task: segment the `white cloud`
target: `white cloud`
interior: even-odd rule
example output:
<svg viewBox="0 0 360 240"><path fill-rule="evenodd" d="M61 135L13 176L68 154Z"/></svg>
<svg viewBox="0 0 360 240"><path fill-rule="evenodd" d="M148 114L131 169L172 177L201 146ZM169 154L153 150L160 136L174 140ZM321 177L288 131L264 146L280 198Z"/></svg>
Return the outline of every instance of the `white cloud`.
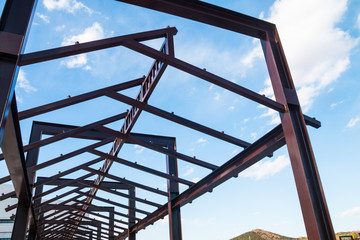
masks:
<svg viewBox="0 0 360 240"><path fill-rule="evenodd" d="M215 101L219 101L221 97L220 93L216 92L215 91L215 95L214 99Z"/></svg>
<svg viewBox="0 0 360 240"><path fill-rule="evenodd" d="M252 178L256 180L257 181L259 180L268 178L274 175L282 170L287 166L290 164L289 159L289 158L284 155L282 155L273 160L272 162L271 160L267 161L261 161L252 166L241 173L238 175L247 178Z"/></svg>
<svg viewBox="0 0 360 240"><path fill-rule="evenodd" d="M342 104L344 101L345 100L340 100L342 101L336 102L331 104L330 107L332 109L336 108L337 106Z"/></svg>
<svg viewBox="0 0 360 240"><path fill-rule="evenodd" d="M68 45L72 45L76 43L77 42L82 43L99 39L102 39L104 36L104 32L101 26L98 22L94 22L92 26L87 28L81 33L80 34L67 37L65 37L62 43L61 42L62 46Z"/></svg>
<svg viewBox="0 0 360 240"><path fill-rule="evenodd" d="M135 153L137 154L141 154L144 150L145 148L141 146L135 144L134 147L136 149Z"/></svg>
<svg viewBox="0 0 360 240"><path fill-rule="evenodd" d="M341 217L347 217L356 216L360 216L360 206L358 207L356 207L345 211L340 214Z"/></svg>
<svg viewBox="0 0 360 240"><path fill-rule="evenodd" d="M255 140L257 136L257 133L253 132L254 133L250 133L250 135L253 141L254 140Z"/></svg>
<svg viewBox="0 0 360 240"><path fill-rule="evenodd" d="M209 140L202 138L200 138L195 142L201 144L206 144L208 141Z"/></svg>
<svg viewBox="0 0 360 240"><path fill-rule="evenodd" d="M68 45L72 45L78 42L82 43L95 40L100 39L104 37L104 32L101 26L98 22L94 22L92 26L87 28L81 33L80 34L67 37L65 37L61 45L63 46ZM89 66L85 66L86 65L88 61L87 56L86 54L82 54L75 56L71 57L68 59L61 62L62 64L67 66L69 68L79 68L84 66L84 70L89 70L92 68Z"/></svg>
<svg viewBox="0 0 360 240"><path fill-rule="evenodd" d="M73 14L77 11L79 10L83 10L91 14L93 13L93 10L88 7L81 2L74 0L43 0L43 4L47 10L48 9L49 11L56 10L62 10Z"/></svg>
<svg viewBox="0 0 360 240"><path fill-rule="evenodd" d="M17 81L16 83L16 87L19 88L23 89L24 91L28 93L32 92L36 92L38 90L35 87L31 86L29 81L26 77L26 73L21 69L20 68L18 75Z"/></svg>
<svg viewBox="0 0 360 240"><path fill-rule="evenodd" d="M360 30L360 15L359 13L357 20L357 26Z"/></svg>
<svg viewBox="0 0 360 240"><path fill-rule="evenodd" d="M357 118L351 118L346 127L348 128L352 128L353 127L357 124L360 119L360 117L355 117Z"/></svg>
<svg viewBox="0 0 360 240"><path fill-rule="evenodd" d="M242 64L246 67L251 68L255 65L254 64L255 59L263 57L263 53L260 45L257 45L256 47L245 56L241 59Z"/></svg>
<svg viewBox="0 0 360 240"><path fill-rule="evenodd" d="M347 8L347 0L320 0L316 1L308 0L299 1L295 0L277 0L270 9L270 14L267 20L276 24L279 32L280 36L293 78L298 91L298 96L304 112L308 111L311 107L316 97L320 95L325 88L338 79L343 72L347 70L350 64L349 57L352 49L359 43L359 39L354 39L346 32L335 26L340 22ZM252 66L253 61L260 55L261 49L258 44L244 59L248 66Z"/></svg>
<svg viewBox="0 0 360 240"><path fill-rule="evenodd" d="M232 106L228 107L228 109L229 111L233 111L235 108L235 106Z"/></svg>
<svg viewBox="0 0 360 240"><path fill-rule="evenodd" d="M279 124L280 122L280 118L278 112L274 111L276 110L271 109L267 109L264 113L260 115L261 118L265 117L269 117L271 118L267 123L268 125L272 125Z"/></svg>
<svg viewBox="0 0 360 240"><path fill-rule="evenodd" d="M62 64L69 68L79 68L87 64L87 55L85 54L78 54L80 55L70 57L69 59L62 61L61 60L61 65Z"/></svg>
<svg viewBox="0 0 360 240"><path fill-rule="evenodd" d="M36 13L36 17L37 16L41 19L46 23L48 23L46 24L50 23L50 19L49 16L43 15L45 14Z"/></svg>
<svg viewBox="0 0 360 240"><path fill-rule="evenodd" d="M64 29L65 29L66 25L62 24L64 25L58 26L54 29L57 31L60 31Z"/></svg>
<svg viewBox="0 0 360 240"><path fill-rule="evenodd" d="M181 176L185 177L190 175L194 172L194 168L187 166L187 171Z"/></svg>

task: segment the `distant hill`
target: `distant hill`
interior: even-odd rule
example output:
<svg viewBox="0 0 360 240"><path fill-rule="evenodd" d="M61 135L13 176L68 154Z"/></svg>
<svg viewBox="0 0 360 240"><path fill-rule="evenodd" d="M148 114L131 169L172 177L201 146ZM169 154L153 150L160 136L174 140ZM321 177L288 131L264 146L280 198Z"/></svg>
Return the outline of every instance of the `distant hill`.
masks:
<svg viewBox="0 0 360 240"><path fill-rule="evenodd" d="M250 231L231 239L232 240L307 240L307 238L305 237L294 238L283 236L270 232L259 229L255 229L255 230ZM360 237L360 231L352 231L350 232L344 232L336 233L336 239L339 239L339 236L343 236L345 235L349 236L351 235L355 239L357 239L357 237Z"/></svg>
<svg viewBox="0 0 360 240"><path fill-rule="evenodd" d="M247 232L241 235L231 239L232 240L298 240L298 238L294 238L283 236L270 232L259 229L256 229L249 232Z"/></svg>

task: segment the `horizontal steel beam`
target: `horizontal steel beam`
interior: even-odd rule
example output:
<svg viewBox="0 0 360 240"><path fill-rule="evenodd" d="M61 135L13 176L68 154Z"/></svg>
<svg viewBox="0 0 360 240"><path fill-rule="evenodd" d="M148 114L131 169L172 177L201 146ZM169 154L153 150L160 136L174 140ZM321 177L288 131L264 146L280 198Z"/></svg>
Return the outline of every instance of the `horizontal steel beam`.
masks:
<svg viewBox="0 0 360 240"><path fill-rule="evenodd" d="M170 113L160 109L152 106L146 103L137 101L136 100L121 94L117 93L113 91L109 91L106 95L107 96L114 99L130 105L155 115L166 119L198 131L214 137L225 141L239 146L245 148L251 145L251 144L247 142L228 135L223 132L217 131L208 127L176 115L174 113Z"/></svg>
<svg viewBox="0 0 360 240"><path fill-rule="evenodd" d="M112 86L93 91L79 95L68 98L51 103L40 106L19 112L19 120L22 120L52 111L65 107L66 107L86 101L103 96L109 91L113 90L116 91L124 90L130 88L141 85L142 81L143 81L144 77Z"/></svg>
<svg viewBox="0 0 360 240"><path fill-rule="evenodd" d="M53 198L45 201L46 202L41 202L40 204L36 204L34 207L35 211L36 210L51 203L51 202L58 201L62 198L69 196L71 194L75 193L75 192L80 190L86 187L84 186L80 187L78 187L76 188L61 194L56 196L56 197Z"/></svg>
<svg viewBox="0 0 360 240"><path fill-rule="evenodd" d="M64 171L54 175L51 177L46 178L46 180L42 181L39 180L41 179L45 179L42 177L38 177L37 180L34 185L35 187L39 187L43 185L54 185L54 181L55 183L60 177L65 176L72 173L83 169L83 167L88 166L90 166L104 160L103 158L98 158L93 160L92 160L85 163Z"/></svg>
<svg viewBox="0 0 360 240"><path fill-rule="evenodd" d="M143 189L149 191L163 196L167 196L168 195L167 192L162 191L158 189L153 188L145 185L122 178L109 174L110 173L105 173L101 171L95 169L89 168L91 167L86 167L83 169L92 173L101 175L106 178L112 179L119 182L133 186L137 188Z"/></svg>
<svg viewBox="0 0 360 240"><path fill-rule="evenodd" d="M218 27L253 37L259 38L266 32L275 29L275 25L260 19L252 17L227 9L204 2L195 0L149 0L145 1L141 0L117 0L117 1L139 6L166 13L188 19Z"/></svg>
<svg viewBox="0 0 360 240"><path fill-rule="evenodd" d="M108 188L106 188L102 185L89 184L81 181L79 183L83 184L89 187L93 187L99 189L97 190L101 190L117 196L120 196L129 199L137 201L135 202L139 202L158 208L162 206L162 205L159 204L148 200L146 199L139 198L137 197L133 197L128 194L127 194L120 192L115 191Z"/></svg>
<svg viewBox="0 0 360 240"><path fill-rule="evenodd" d="M173 67L198 77L213 84L235 93L244 97L252 100L260 104L268 107L276 111L281 112L285 111L284 105L277 102L271 99L257 93L241 86L233 82L220 77L205 70L190 64L186 62L169 55L163 53L145 45L134 41L126 41L123 45L128 48L132 50L136 51L149 57L156 59L165 63Z"/></svg>
<svg viewBox="0 0 360 240"><path fill-rule="evenodd" d="M103 126L101 127L97 127L96 129L117 137L124 140L147 148L179 159L195 164L199 166L213 170L219 168L215 165L202 160L197 159L178 152L170 149L167 149L152 143L138 139L128 134L125 134Z"/></svg>
<svg viewBox="0 0 360 240"><path fill-rule="evenodd" d="M164 178L168 179L190 186L194 185L194 183L185 179L184 179L161 172L136 163L133 163L124 159L118 157L112 156L109 154L93 149L94 150L89 150L90 153L97 155L103 158L110 159L120 164L122 164L148 173Z"/></svg>
<svg viewBox="0 0 360 240"><path fill-rule="evenodd" d="M190 188L186 190L172 200L171 205L173 208L177 206L182 206L193 201L195 199L207 192L212 191L214 188L230 178L235 177L242 171L249 167L276 150L285 145L285 141L281 125L279 125L259 139L250 146L208 175ZM142 229L167 215L168 211L168 204L166 204L133 226L130 230L132 232L137 232ZM127 237L128 231L122 235L119 236L115 239L123 239Z"/></svg>
<svg viewBox="0 0 360 240"><path fill-rule="evenodd" d="M78 191L77 193L83 196L89 197L90 196L99 201L105 203L109 204L113 206L115 206L126 209L130 209L143 214L147 215L151 214L148 212L140 209L134 208L132 208L126 205L113 201L109 199L105 199L101 197L94 195L96 196L92 196L89 194L84 192Z"/></svg>
<svg viewBox="0 0 360 240"><path fill-rule="evenodd" d="M176 35L177 29L173 27L158 30L154 30L150 31L127 35L121 36L98 40L93 41L84 43L74 44L75 45L61 47L47 50L24 54L21 55L18 65L23 66L27 65L56 59L70 56L104 49L119 46L121 46L123 42L130 39L136 41L145 41L164 37L168 34Z"/></svg>
<svg viewBox="0 0 360 240"><path fill-rule="evenodd" d="M90 177L94 175L93 173L89 173L89 174L84 175L76 179L71 180L71 182L65 183L56 187L53 188L38 195L35 195L33 199L35 200L47 195L53 193L66 187L72 186L71 185L72 182L76 182L82 180L83 180Z"/></svg>
<svg viewBox="0 0 360 240"><path fill-rule="evenodd" d="M89 150L102 146L111 142L114 141L115 138L114 137L110 137L110 138L103 140L93 144L87 146L76 150L66 154L62 155L61 156L45 162L38 164L35 166L28 168L28 172L33 172L53 165L68 159L86 152Z"/></svg>
<svg viewBox="0 0 360 240"><path fill-rule="evenodd" d="M68 186L75 187L79 187L84 185L84 184L88 185L93 183L93 181L91 180L79 180L74 182L73 179L63 178L59 178L50 182L47 181L52 179L52 177L38 177L37 180L37 185L35 186L44 185L54 185L56 186L68 184ZM128 190L132 188L132 187L122 183L107 181L103 181L101 186L105 188L120 190L118 189L124 190Z"/></svg>

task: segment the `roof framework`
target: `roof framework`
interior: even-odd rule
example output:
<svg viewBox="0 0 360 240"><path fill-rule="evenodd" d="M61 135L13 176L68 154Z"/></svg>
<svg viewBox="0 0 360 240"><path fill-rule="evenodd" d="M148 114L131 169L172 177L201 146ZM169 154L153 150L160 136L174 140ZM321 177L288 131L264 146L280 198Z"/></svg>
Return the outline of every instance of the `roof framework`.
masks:
<svg viewBox="0 0 360 240"><path fill-rule="evenodd" d="M0 158L5 161L10 175L0 179L0 184L12 181L15 191L2 194L1 200L16 196L19 203L7 207L7 211L16 209L15 221L12 239L127 239L134 240L137 232L167 215L169 219L170 239L182 239L180 208L214 188L274 152L282 146L287 145L306 229L309 239L335 239L334 232L305 124L315 127L321 126L318 121L302 114L296 92L276 28L273 24L203 2L192 0L121 0L127 3L182 17L260 39L276 100L271 99L175 57L173 38L177 31L174 27L121 36L31 53L23 54L27 31L34 10L35 0L7 0L0 22L0 67L1 71L0 92L0 114L1 118L0 139L2 151ZM154 59L147 74L139 78L23 111L18 113L14 89L19 67L117 46L122 46ZM148 104L148 100L167 67L171 66L277 111L282 123L255 141L250 143ZM176 137L132 133L132 128L143 111L168 120L243 148L241 152L220 166L177 152ZM131 106L131 110L82 126L75 126L35 121L32 126L29 144L23 147L19 121L100 97L107 97ZM136 144L162 154L166 156L166 173L116 156L125 144ZM94 142L86 146L44 162L38 162L40 148L68 138L86 139ZM110 174L109 169L114 164L120 164L167 180L167 192L153 186ZM185 161L211 171L196 184L178 176L177 161ZM36 173L85 153L93 155L93 159L49 177L42 177ZM135 193L140 190L165 198L165 203L139 198ZM152 39L163 39L163 46L158 51L142 43ZM141 89L134 99L120 92L135 87ZM118 121L124 121L120 131L105 125ZM112 145L110 152L104 152L101 146ZM187 189L181 192L178 184L186 185ZM104 164L98 170L93 166L100 163ZM75 172L77 177L66 178ZM125 204L117 199L126 199ZM46 139L42 135L52 135ZM120 212L115 207L125 210Z"/></svg>

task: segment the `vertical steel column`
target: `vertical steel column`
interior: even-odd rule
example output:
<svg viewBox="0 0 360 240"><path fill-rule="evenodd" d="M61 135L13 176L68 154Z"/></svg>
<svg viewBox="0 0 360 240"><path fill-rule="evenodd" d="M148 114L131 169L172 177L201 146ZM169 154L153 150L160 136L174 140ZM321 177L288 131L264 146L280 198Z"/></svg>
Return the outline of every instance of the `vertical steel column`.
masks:
<svg viewBox="0 0 360 240"><path fill-rule="evenodd" d="M26 157L26 164L27 168L30 168L36 165L37 165L39 153L39 148L35 148L28 151ZM33 122L31 131L30 135L29 144L36 142L41 140L42 132L41 126L39 125L35 122ZM31 172L30 174L29 172L29 182L32 189L34 184L35 178L35 172Z"/></svg>
<svg viewBox="0 0 360 240"><path fill-rule="evenodd" d="M15 220L12 233L11 240L18 240L25 239L27 230L28 219L29 215L30 204L27 202L19 201L18 204Z"/></svg>
<svg viewBox="0 0 360 240"><path fill-rule="evenodd" d="M328 210L313 152L298 99L282 47L276 28L264 35L261 41L272 84L275 96L277 101L285 105L286 109L285 113L280 113L281 121L287 145L301 207L307 233L309 240L331 240L335 239L334 231Z"/></svg>
<svg viewBox="0 0 360 240"><path fill-rule="evenodd" d="M114 208L112 208L113 210L109 210L109 239L112 240L114 239L114 212Z"/></svg>
<svg viewBox="0 0 360 240"><path fill-rule="evenodd" d="M98 224L96 227L96 240L101 240L101 224Z"/></svg>
<svg viewBox="0 0 360 240"><path fill-rule="evenodd" d="M17 64L20 54L23 50L28 26L33 15L35 0L7 0L0 21L0 115L0 141L2 148L18 199L18 206L12 235L12 239L20 240L25 239L29 213L33 214L31 209L31 194L28 184L21 139L18 123L16 101L14 93L18 68ZM34 219L32 217L31 227L32 231L36 230ZM6 137L6 142L2 139Z"/></svg>
<svg viewBox="0 0 360 240"><path fill-rule="evenodd" d="M43 191L43 185L39 185L41 186L36 187L35 192L35 196L38 195L40 195ZM37 199L34 202L34 206L39 205L41 202L42 197L41 199L41 197ZM41 213L39 217L38 215L38 222L42 222L44 218L44 215L42 214ZM42 211L42 207L38 208L40 209L35 210L35 214L37 215L38 213ZM44 225L41 226L40 225L38 231L41 232L42 232L42 227L43 229Z"/></svg>
<svg viewBox="0 0 360 240"><path fill-rule="evenodd" d="M0 40L1 44L0 47L0 143L2 142L5 126L11 103L14 98L14 92L16 83L15 79L17 74L18 69L17 62L20 54L23 50L28 27L32 17L36 0L7 0L3 10L0 22Z"/></svg>
<svg viewBox="0 0 360 240"><path fill-rule="evenodd" d="M128 192L129 194L129 198L128 202L129 208L128 212L129 216L128 223L128 229L130 230L133 225L135 225L135 220L136 214L135 210L136 206L135 195L135 187L130 187ZM134 232L128 231L128 240L136 240L136 233Z"/></svg>
<svg viewBox="0 0 360 240"><path fill-rule="evenodd" d="M37 165L39 152L39 148L35 148L27 152L26 159L26 167L29 168L33 167L33 166ZM34 142L40 141L42 133L41 129L38 125L33 122L33 123L30 136L29 143L30 144ZM35 172L31 172L28 177L30 186L30 191L32 192L34 184L35 178ZM30 228L29 231L29 240L35 240L36 236L36 231L33 230L35 229ZM43 189L43 186L39 187L35 190L37 194L41 194ZM41 200L41 198L34 201L39 204L40 204Z"/></svg>
<svg viewBox="0 0 360 240"><path fill-rule="evenodd" d="M101 226L100 222L97 226L97 234L96 237L97 235L97 240L101 240Z"/></svg>
<svg viewBox="0 0 360 240"><path fill-rule="evenodd" d="M181 240L182 238L181 221L180 206L173 207L172 204L172 200L179 195L179 186L178 182L172 180L168 180L168 194L169 192L168 200L169 200L168 204L168 208L169 226L170 240ZM173 176L178 176L178 174L177 159L171 156L167 156L167 173ZM168 148L175 151L176 151L176 143L174 139L172 146L169 143Z"/></svg>

